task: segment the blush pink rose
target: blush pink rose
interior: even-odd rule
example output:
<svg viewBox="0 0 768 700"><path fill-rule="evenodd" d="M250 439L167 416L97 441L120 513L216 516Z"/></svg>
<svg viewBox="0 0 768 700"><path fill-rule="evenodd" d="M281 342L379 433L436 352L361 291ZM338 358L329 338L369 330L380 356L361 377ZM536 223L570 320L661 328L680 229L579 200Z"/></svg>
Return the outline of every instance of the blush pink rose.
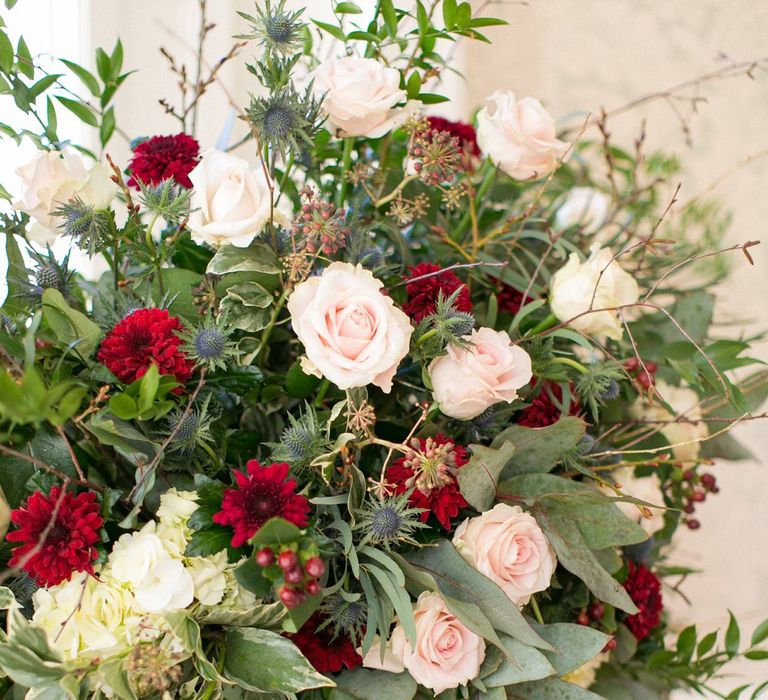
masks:
<svg viewBox="0 0 768 700"><path fill-rule="evenodd" d="M446 355L434 359L428 369L433 389L433 394L444 414L462 420L470 420L478 416L491 406L500 402L512 403L517 396L517 390L529 383L532 377L530 357L523 349L513 344L507 332L484 327L476 330L464 338L471 344L467 349L449 346Z"/></svg>
<svg viewBox="0 0 768 700"><path fill-rule="evenodd" d="M568 144L557 139L554 120L538 100L532 97L526 97L518 100L512 92L495 91L486 101L486 105L478 114L477 142L483 153L487 154L494 163L511 177L518 180L536 179L547 175L557 167L558 161L567 152Z"/></svg>
<svg viewBox="0 0 768 700"><path fill-rule="evenodd" d="M304 346L306 355L302 360L302 368L306 372L327 378L341 389L346 389L374 384L387 393L391 390L392 380L399 364L408 352L413 330L407 315L395 305L392 299L381 292L382 283L360 265L354 266L348 263L334 262L320 276L312 277L297 285L289 299L288 306L294 331Z"/></svg>
<svg viewBox="0 0 768 700"><path fill-rule="evenodd" d="M378 645L370 650L363 660L363 666L396 672L406 669L418 683L433 690L436 695L447 689L454 688L467 683L478 676L480 668L485 656L485 641L461 623L447 608L443 600L438 594L427 591L420 595L414 609L416 632L416 645L412 646L401 625L397 625L393 633L383 663Z"/></svg>
<svg viewBox="0 0 768 700"><path fill-rule="evenodd" d="M555 553L546 537L534 518L519 507L498 503L494 508L477 517L465 520L456 530L453 541L454 546L467 562L501 587L514 604L521 606L528 602L532 594L547 589L557 564Z"/></svg>

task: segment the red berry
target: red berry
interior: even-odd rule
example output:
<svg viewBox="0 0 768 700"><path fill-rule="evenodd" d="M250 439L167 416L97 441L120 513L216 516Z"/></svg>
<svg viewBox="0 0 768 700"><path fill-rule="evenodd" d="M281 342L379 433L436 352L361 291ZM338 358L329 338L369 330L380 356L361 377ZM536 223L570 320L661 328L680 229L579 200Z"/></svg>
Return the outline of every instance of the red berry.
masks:
<svg viewBox="0 0 768 700"><path fill-rule="evenodd" d="M690 503L686 503L683 508L683 511L687 514L691 514L695 511L695 507Z"/></svg>
<svg viewBox="0 0 768 700"><path fill-rule="evenodd" d="M313 579L306 583L305 590L307 594L312 596L320 594L321 590L321 587L318 581Z"/></svg>
<svg viewBox="0 0 768 700"><path fill-rule="evenodd" d="M611 638L606 644L603 650L605 652L611 651L617 648L617 642L615 638Z"/></svg>
<svg viewBox="0 0 768 700"><path fill-rule="evenodd" d="M716 479L714 475L707 473L701 475L700 480L702 485L710 491L716 484Z"/></svg>
<svg viewBox="0 0 768 700"><path fill-rule="evenodd" d="M688 469L684 471L682 475L683 479L689 482L693 482L695 480L696 476L694 471L689 469Z"/></svg>
<svg viewBox="0 0 768 700"><path fill-rule="evenodd" d="M717 486L715 485L709 488L710 493L715 494L719 493L720 492L720 488Z"/></svg>
<svg viewBox="0 0 768 700"><path fill-rule="evenodd" d="M255 558L258 565L263 568L270 566L274 563L274 553L272 549L268 547L266 547L259 550L256 554Z"/></svg>
<svg viewBox="0 0 768 700"><path fill-rule="evenodd" d="M278 593L281 601L287 609L292 609L298 606L301 601L299 592L289 587L284 586L279 589Z"/></svg>
<svg viewBox="0 0 768 700"><path fill-rule="evenodd" d="M605 609L603 605L599 602L594 602L589 609L589 616L594 620L599 620L603 617L605 613Z"/></svg>
<svg viewBox="0 0 768 700"><path fill-rule="evenodd" d="M693 493L691 497L694 502L704 502L706 499L706 492L702 491L697 491Z"/></svg>
<svg viewBox="0 0 768 700"><path fill-rule="evenodd" d="M658 364L652 361L649 361L645 363L645 365L646 369L649 373L654 374L657 372L658 368Z"/></svg>
<svg viewBox="0 0 768 700"><path fill-rule="evenodd" d="M633 372L637 370L640 364L638 358L634 357L628 360L624 363L624 367L630 372Z"/></svg>
<svg viewBox="0 0 768 700"><path fill-rule="evenodd" d="M279 554L278 559L278 565L285 571L292 569L296 566L298 560L296 553L290 550L284 550Z"/></svg>
<svg viewBox="0 0 768 700"><path fill-rule="evenodd" d="M637 381L640 386L644 389L648 389L654 383L651 375L644 371L637 376Z"/></svg>
<svg viewBox="0 0 768 700"><path fill-rule="evenodd" d="M305 563L305 568L308 575L314 578L318 578L322 576L325 571L325 565L322 559L318 557L312 557Z"/></svg>
<svg viewBox="0 0 768 700"><path fill-rule="evenodd" d="M284 571L284 577L286 582L290 584L299 584L303 582L304 578L304 572L300 566L294 566L296 567Z"/></svg>
<svg viewBox="0 0 768 700"><path fill-rule="evenodd" d="M590 622L589 618L586 613L583 612L578 615L577 620L576 619L577 624L584 626L589 626Z"/></svg>
<svg viewBox="0 0 768 700"><path fill-rule="evenodd" d="M686 521L686 523L687 527L692 530L696 530L700 528L700 524L701 525L699 521L695 519L690 519Z"/></svg>

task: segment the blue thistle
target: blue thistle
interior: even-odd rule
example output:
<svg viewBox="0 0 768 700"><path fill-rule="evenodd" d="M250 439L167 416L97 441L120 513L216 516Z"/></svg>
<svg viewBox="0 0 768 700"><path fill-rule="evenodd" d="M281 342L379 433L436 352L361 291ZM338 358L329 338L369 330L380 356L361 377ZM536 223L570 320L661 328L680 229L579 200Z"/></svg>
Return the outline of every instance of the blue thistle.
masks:
<svg viewBox="0 0 768 700"><path fill-rule="evenodd" d="M328 449L329 443L318 421L313 408L307 403L305 411L298 419L289 414L289 426L282 432L280 443L271 443L273 460L287 462L295 466L306 466L317 456Z"/></svg>
<svg viewBox="0 0 768 700"><path fill-rule="evenodd" d="M391 544L398 541L413 544L418 544L413 536L417 529L426 527L425 523L421 522L419 518L424 509L409 507L409 498L412 490L399 495L375 501L356 512L355 530L365 533L361 540L360 547L367 544L382 545L388 549Z"/></svg>
<svg viewBox="0 0 768 700"><path fill-rule="evenodd" d="M225 327L223 322L218 322L209 316L200 327L186 331L180 335L185 342L181 347L182 351L197 362L198 366L207 366L209 370L226 369L230 359L238 354L234 344L229 338L230 330Z"/></svg>

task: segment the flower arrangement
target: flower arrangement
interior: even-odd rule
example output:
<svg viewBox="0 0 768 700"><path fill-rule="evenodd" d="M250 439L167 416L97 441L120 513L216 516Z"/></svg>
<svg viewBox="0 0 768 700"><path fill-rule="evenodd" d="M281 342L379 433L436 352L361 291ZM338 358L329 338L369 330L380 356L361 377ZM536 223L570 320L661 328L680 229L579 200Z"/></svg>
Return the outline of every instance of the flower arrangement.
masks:
<svg viewBox="0 0 768 700"><path fill-rule="evenodd" d="M79 94L40 67L22 40L15 48L0 22L0 90L40 123L37 131L0 124L4 138L34 143L37 153L16 170L23 187L0 214L8 267L0 325L0 481L4 518L0 683L8 698L251 698L262 694L348 700L476 697L567 700L661 698L678 687L703 692L731 659L767 659L768 620L744 642L733 616L725 633L670 629L663 605L689 570L674 566L673 534L680 527L700 529L695 506L719 491L707 464L748 455L728 430L762 404L768 390L766 370L743 374L750 342L720 337L712 322L714 294L731 251L750 259L751 242L720 249L726 218L713 203L692 202L674 222L668 218L677 163L661 154L625 151L610 140L604 117L587 123L603 135L595 142L577 128L560 128L539 100L497 90L468 124L426 115L427 107L447 100L440 92L444 47L453 40L486 40L485 29L504 24L454 0L417 1L407 7L381 0L365 24L354 1L335 5L336 23L317 22L268 0L243 17L245 33L209 75L194 80L170 58L181 79L182 107L162 100L177 132L132 140L132 158L117 164L108 154L118 124L113 99L125 79L122 45L95 55L96 72L65 59L60 66L83 84ZM206 90L248 41L259 58L248 68L265 88L237 110L246 134L216 147L191 133ZM61 237L107 264L98 279L89 281L47 247ZM59 138L56 114L64 108L98 131L98 153Z"/></svg>

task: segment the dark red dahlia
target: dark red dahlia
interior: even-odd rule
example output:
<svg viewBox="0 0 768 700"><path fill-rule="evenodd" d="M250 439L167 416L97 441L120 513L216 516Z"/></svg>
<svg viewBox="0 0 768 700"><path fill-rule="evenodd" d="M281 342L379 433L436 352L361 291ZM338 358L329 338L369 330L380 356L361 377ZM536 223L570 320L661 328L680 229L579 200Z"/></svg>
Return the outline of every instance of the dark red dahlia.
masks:
<svg viewBox="0 0 768 700"><path fill-rule="evenodd" d="M295 494L297 483L294 479L288 479L289 465L285 463L277 463L262 467L257 460L249 460L246 465L247 475L235 470L234 475L238 488L225 489L222 503L222 510L213 516L213 521L219 524L232 527L234 531L232 546L237 547L244 545L270 518L280 517L300 527L304 527L308 524L309 504L306 497Z"/></svg>
<svg viewBox="0 0 768 700"><path fill-rule="evenodd" d="M464 157L465 166L470 165L472 160L479 158L481 154L477 141L475 128L470 124L463 122L452 121L441 117L428 117L430 128L434 130L447 132L452 136L458 139L462 154Z"/></svg>
<svg viewBox="0 0 768 700"><path fill-rule="evenodd" d="M95 493L85 492L76 495L53 486L48 496L39 491L31 495L23 506L12 511L10 520L20 528L7 534L7 541L24 543L13 549L9 567L20 567L41 586L52 586L69 579L73 572L93 572L93 562L97 557L97 551L94 545L99 541L98 531L103 523Z"/></svg>
<svg viewBox="0 0 768 700"><path fill-rule="evenodd" d="M183 327L178 317L170 316L167 310L152 308L137 310L128 315L113 328L102 342L97 357L119 380L127 384L142 378L152 364L157 365L160 374L173 375L179 383L184 384L190 379L196 364L180 351L179 347L183 342L177 334Z"/></svg>
<svg viewBox="0 0 768 700"><path fill-rule="evenodd" d="M431 512L446 530L451 530L451 519L457 517L460 509L466 507L467 503L460 492L456 476L459 469L468 462L465 448L443 435L439 434L432 438L413 438L408 445L410 449L405 455L397 460L386 471L386 481L393 486L395 494L401 494L413 488L408 503L413 507L426 509L420 515L420 519L426 523Z"/></svg>
<svg viewBox="0 0 768 700"><path fill-rule="evenodd" d="M628 564L628 574L624 587L632 600L639 609L638 613L626 618L625 623L635 637L639 641L647 638L660 623L663 606L660 581L656 575L643 565L630 560Z"/></svg>
<svg viewBox="0 0 768 700"><path fill-rule="evenodd" d="M496 292L499 310L507 313L513 316L526 304L532 301L531 297L526 297L524 302L523 293L514 288L504 283L499 283Z"/></svg>
<svg viewBox="0 0 768 700"><path fill-rule="evenodd" d="M133 152L133 156L128 167L131 177L128 184L138 189L137 179L146 184L157 184L172 177L179 185L189 189L193 186L188 175L197 165L199 153L199 143L192 137L183 133L174 135L155 136L144 141L137 145Z"/></svg>
<svg viewBox="0 0 768 700"><path fill-rule="evenodd" d="M537 395L532 400L529 406L525 408L518 420L518 424L528 427L535 428L545 427L554 424L560 419L562 412L558 404L562 404L563 396L562 387L556 382L543 382ZM576 398L572 395L569 410L569 415L579 415L581 407Z"/></svg>
<svg viewBox="0 0 768 700"><path fill-rule="evenodd" d="M362 658L357 652L354 644L346 634L341 633L334 638L334 628L332 624L318 629L328 619L315 612L296 634L286 634L319 673L339 673L343 668L352 669L362 665Z"/></svg>
<svg viewBox="0 0 768 700"><path fill-rule="evenodd" d="M403 306L404 310L416 323L435 312L440 291L445 299L458 289L461 289L456 299L455 308L463 312L471 312L472 304L468 288L453 272L449 271L440 272L441 268L431 263L421 263L417 265L409 267L409 279L414 281L406 283L406 288L408 300ZM428 277L422 276L432 274Z"/></svg>

